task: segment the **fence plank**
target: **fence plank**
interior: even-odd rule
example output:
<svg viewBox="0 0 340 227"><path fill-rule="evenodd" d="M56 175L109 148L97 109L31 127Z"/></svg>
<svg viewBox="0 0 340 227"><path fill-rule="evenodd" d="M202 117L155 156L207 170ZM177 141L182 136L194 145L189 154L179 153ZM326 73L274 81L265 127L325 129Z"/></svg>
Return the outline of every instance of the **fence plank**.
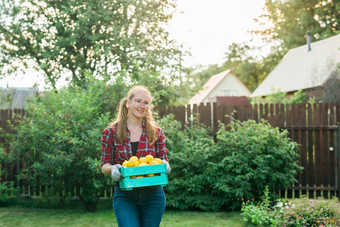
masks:
<svg viewBox="0 0 340 227"><path fill-rule="evenodd" d="M330 134L329 139L330 142L329 147L330 145L329 154L329 166L330 172L329 170L330 183L329 183L331 187L335 187L336 185L336 180L335 180L337 176L336 171L337 170L336 163L336 154L335 156L336 151L334 139L336 135L335 130L330 130ZM338 128L337 130L339 130ZM338 161L340 161L339 159Z"/></svg>
<svg viewBox="0 0 340 227"><path fill-rule="evenodd" d="M301 143L300 154L300 165L306 167L308 166L307 163L307 145L308 137L307 139L308 131L309 130L299 130L298 138L300 145ZM304 186L308 185L307 184L308 176L308 169L306 168L304 168L303 172L300 175L299 182Z"/></svg>
<svg viewBox="0 0 340 227"><path fill-rule="evenodd" d="M181 122L183 127L185 126L186 122L185 107L183 106L172 106L173 110L172 112L175 116L175 118L176 120Z"/></svg>
<svg viewBox="0 0 340 227"><path fill-rule="evenodd" d="M191 124L192 120L192 112L191 105L187 105L187 106L186 110L187 109L186 113L187 125L186 123L187 127L191 128L192 126Z"/></svg>
<svg viewBox="0 0 340 227"><path fill-rule="evenodd" d="M211 107L210 103L204 103L206 104L201 104L198 109L199 113L199 122L205 125L208 129L212 129L212 122Z"/></svg>
<svg viewBox="0 0 340 227"><path fill-rule="evenodd" d="M257 104L256 103L253 107L253 112L254 118L253 119L257 122L259 122L259 105Z"/></svg>
<svg viewBox="0 0 340 227"><path fill-rule="evenodd" d="M213 114L212 112L213 122L213 133L215 136L218 130L218 118L217 113L218 115L217 110L217 104L215 101L212 106L212 110Z"/></svg>

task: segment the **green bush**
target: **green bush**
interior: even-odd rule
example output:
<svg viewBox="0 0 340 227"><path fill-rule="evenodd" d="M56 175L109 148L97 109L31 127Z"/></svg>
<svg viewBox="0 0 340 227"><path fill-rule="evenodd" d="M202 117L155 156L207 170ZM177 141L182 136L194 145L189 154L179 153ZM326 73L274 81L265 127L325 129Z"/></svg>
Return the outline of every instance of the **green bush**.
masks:
<svg viewBox="0 0 340 227"><path fill-rule="evenodd" d="M12 182L3 182L1 183L0 184L0 207L7 206L13 203L14 200L16 200L16 191L14 187L14 183Z"/></svg>
<svg viewBox="0 0 340 227"><path fill-rule="evenodd" d="M5 206L7 206L13 203L17 198L17 191L14 186L14 182L9 181L7 182L4 181L5 174L3 170L2 171L3 167L1 164L4 163L9 162L10 158L11 159L3 147L0 147L0 207Z"/></svg>
<svg viewBox="0 0 340 227"><path fill-rule="evenodd" d="M283 201L279 199L276 204L272 207L268 194L268 187L266 187L262 201L257 202L253 200L242 203L241 214L248 223L257 226L272 226L276 227L287 226L292 227L315 226L339 226L340 222L340 211L339 200L336 198L329 200L320 199L316 200L310 200L305 197L289 201Z"/></svg>
<svg viewBox="0 0 340 227"><path fill-rule="evenodd" d="M255 225L259 225L270 226L274 221L272 215L270 215L270 202L268 186L267 188L266 186L262 200L258 202L253 199L250 201L251 200L244 201L244 198L242 198L241 214L247 222L252 224Z"/></svg>
<svg viewBox="0 0 340 227"><path fill-rule="evenodd" d="M309 226L340 226L340 212L339 199L335 198L331 200L326 200L320 199L316 200L312 200L305 198L293 200L289 205L284 206L282 202L276 205L276 210L274 213L276 222L273 226Z"/></svg>
<svg viewBox="0 0 340 227"><path fill-rule="evenodd" d="M165 133L168 152L168 156L172 171L169 177L169 185L165 189L167 197L167 206L183 210L191 209L210 210L218 210L220 206L220 203L217 195L211 194L211 189L205 178L205 172L209 161L213 154L214 140L206 128L200 125L196 125L189 129L183 129L183 128L180 122L176 121L172 115L170 115L161 119L160 124Z"/></svg>
<svg viewBox="0 0 340 227"><path fill-rule="evenodd" d="M118 103L119 92L111 94L112 90L118 89L125 90L119 85L110 87L99 81L92 80L86 89L75 87L62 89L56 93L46 93L42 96L35 99L30 102L27 108L28 116L23 119L16 128L17 134L12 136L11 147L10 149L15 162L20 162L21 167L21 171L18 175L21 184L26 184L32 187L40 185L47 190L47 189L60 196L57 202L67 201L69 195L75 192L77 196L89 211L95 211L99 196L105 187L109 187L109 179L104 177L101 171L100 164L101 151L100 142L101 135L103 130L110 122L108 110L106 105L110 102Z"/></svg>
<svg viewBox="0 0 340 227"><path fill-rule="evenodd" d="M298 146L288 138L287 131L282 132L277 128L273 128L265 122L259 123L252 121L241 122L232 120L227 129L223 124L218 132L216 143L207 129L200 125L195 125L190 128L182 128L181 124L173 119L173 115L161 119L160 123L166 136L167 142L168 154L172 168L172 172L169 177L169 184L166 188L168 206L180 209L194 209L214 211L221 210L236 210L241 208L241 198L254 198L258 200L267 185L270 191L274 191L289 186L296 181L294 177L301 168L297 164L298 152Z"/></svg>
<svg viewBox="0 0 340 227"><path fill-rule="evenodd" d="M215 193L221 195L229 209L237 209L241 206L241 202L240 198L254 198L258 201L267 184L268 185L270 193L289 186L296 181L295 176L302 168L297 163L299 155L298 152L298 144L291 141L286 130L282 131L271 126L266 122L257 123L252 120L241 122L237 120L233 120L228 126L222 125L217 134L217 141L214 152L215 161L209 163L209 171L210 175L208 178Z"/></svg>

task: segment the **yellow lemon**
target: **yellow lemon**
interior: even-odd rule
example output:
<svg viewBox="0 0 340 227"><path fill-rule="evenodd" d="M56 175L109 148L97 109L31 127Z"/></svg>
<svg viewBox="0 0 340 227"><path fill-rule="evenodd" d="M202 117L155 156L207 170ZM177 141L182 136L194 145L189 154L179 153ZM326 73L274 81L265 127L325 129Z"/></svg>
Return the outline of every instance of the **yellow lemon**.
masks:
<svg viewBox="0 0 340 227"><path fill-rule="evenodd" d="M156 161L157 161L158 164L162 164L162 160L158 158L153 159Z"/></svg>
<svg viewBox="0 0 340 227"><path fill-rule="evenodd" d="M124 167L128 167L128 162L129 161L125 160L122 165Z"/></svg>
<svg viewBox="0 0 340 227"><path fill-rule="evenodd" d="M145 158L147 159L147 163L150 164L150 162L155 158L151 155L146 155Z"/></svg>
<svg viewBox="0 0 340 227"><path fill-rule="evenodd" d="M134 167L135 166L135 162L130 160L129 160L127 164L127 167Z"/></svg>
<svg viewBox="0 0 340 227"><path fill-rule="evenodd" d="M139 160L140 165L142 163L147 163L147 158L145 157L141 157Z"/></svg>
<svg viewBox="0 0 340 227"><path fill-rule="evenodd" d="M139 166L139 161L137 160L133 160L134 166Z"/></svg>
<svg viewBox="0 0 340 227"><path fill-rule="evenodd" d="M155 160L152 160L152 162L151 160L149 164L152 165L157 165L159 163Z"/></svg>
<svg viewBox="0 0 340 227"><path fill-rule="evenodd" d="M150 177L155 176L155 174L148 174L145 176Z"/></svg>
<svg viewBox="0 0 340 227"><path fill-rule="evenodd" d="M131 156L129 160L132 161L138 161L138 158L136 156L132 156L132 158Z"/></svg>
<svg viewBox="0 0 340 227"><path fill-rule="evenodd" d="M143 162L138 165L140 166L147 166L149 164L145 163L143 163Z"/></svg>

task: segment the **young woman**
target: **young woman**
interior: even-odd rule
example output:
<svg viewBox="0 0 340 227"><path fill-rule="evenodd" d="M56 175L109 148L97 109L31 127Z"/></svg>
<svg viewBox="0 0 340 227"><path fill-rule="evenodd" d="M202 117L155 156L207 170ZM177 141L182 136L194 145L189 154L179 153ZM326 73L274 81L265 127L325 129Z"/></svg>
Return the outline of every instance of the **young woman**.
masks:
<svg viewBox="0 0 340 227"><path fill-rule="evenodd" d="M167 167L167 175L171 170L167 156L167 152L164 135L162 131L154 121L151 110L151 95L147 88L143 86L134 86L128 93L126 97L121 100L117 119L107 128L103 131L102 140L102 151L101 164L103 173L112 177L116 183L113 201L113 208L119 227L153 227L159 226L165 209L165 195L162 187L158 186L136 188L130 191L123 191L119 188L118 181L121 177L120 170L123 162L132 156L143 157L147 155L151 155L155 158L160 158Z"/></svg>

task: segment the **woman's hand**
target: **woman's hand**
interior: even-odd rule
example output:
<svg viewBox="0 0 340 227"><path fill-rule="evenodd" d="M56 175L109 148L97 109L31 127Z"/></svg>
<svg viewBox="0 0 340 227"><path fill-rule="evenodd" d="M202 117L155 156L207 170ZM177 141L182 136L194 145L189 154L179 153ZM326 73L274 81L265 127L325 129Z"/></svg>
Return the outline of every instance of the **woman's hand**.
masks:
<svg viewBox="0 0 340 227"><path fill-rule="evenodd" d="M114 181L118 181L121 177L120 168L122 168L122 165L118 164L111 166L111 175Z"/></svg>
<svg viewBox="0 0 340 227"><path fill-rule="evenodd" d="M167 170L166 175L169 175L171 171L171 168L169 164L166 160L162 160L163 164L166 164L166 168Z"/></svg>

